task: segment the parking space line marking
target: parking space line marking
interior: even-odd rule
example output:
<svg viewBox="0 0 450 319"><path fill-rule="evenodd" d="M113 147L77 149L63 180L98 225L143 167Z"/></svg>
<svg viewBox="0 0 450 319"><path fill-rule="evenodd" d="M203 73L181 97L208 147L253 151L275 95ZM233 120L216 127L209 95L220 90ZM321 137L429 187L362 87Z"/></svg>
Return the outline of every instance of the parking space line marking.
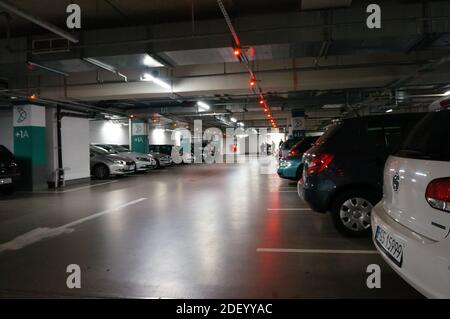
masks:
<svg viewBox="0 0 450 319"><path fill-rule="evenodd" d="M297 191L280 190L279 190L273 190L269 192L273 193L297 193Z"/></svg>
<svg viewBox="0 0 450 319"><path fill-rule="evenodd" d="M267 208L268 211L312 211L312 209L310 208Z"/></svg>
<svg viewBox="0 0 450 319"><path fill-rule="evenodd" d="M292 249L270 248L259 248L255 251L260 252L283 253L298 253L321 254L379 254L377 250L344 250L322 249Z"/></svg>
<svg viewBox="0 0 450 319"><path fill-rule="evenodd" d="M4 243L0 245L0 253L10 250L18 250L47 238L55 237L64 234L70 233L74 231L73 227L85 222L99 217L110 213L115 212L123 208L136 204L148 199L146 198L141 198L136 200L125 203L116 207L105 210L74 221L64 225L57 227L52 228L44 227L37 228L30 231L15 238L8 242Z"/></svg>
<svg viewBox="0 0 450 319"><path fill-rule="evenodd" d="M67 193L81 190L95 187L105 185L114 183L118 182L118 180L114 180L112 181L111 181L95 184L83 186L66 190L60 191L57 190L53 191L39 191L29 192L25 192L23 193L36 194L54 194Z"/></svg>

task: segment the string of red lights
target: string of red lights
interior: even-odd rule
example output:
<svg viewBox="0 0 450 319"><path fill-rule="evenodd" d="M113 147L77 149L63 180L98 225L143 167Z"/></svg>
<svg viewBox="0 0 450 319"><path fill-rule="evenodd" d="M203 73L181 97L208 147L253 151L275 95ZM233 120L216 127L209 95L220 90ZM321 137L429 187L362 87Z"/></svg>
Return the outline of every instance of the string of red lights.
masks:
<svg viewBox="0 0 450 319"><path fill-rule="evenodd" d="M221 0L217 0L219 6L224 16L226 22L231 32L233 37L234 43L233 53L240 61L245 63L249 72L250 76L249 86L254 93L259 93L260 97L259 103L262 107L263 111L267 118L273 128L277 128L277 124L275 119L265 97L265 94L256 77L249 63L248 57L246 55L247 50L243 50L239 37L233 26L226 10Z"/></svg>

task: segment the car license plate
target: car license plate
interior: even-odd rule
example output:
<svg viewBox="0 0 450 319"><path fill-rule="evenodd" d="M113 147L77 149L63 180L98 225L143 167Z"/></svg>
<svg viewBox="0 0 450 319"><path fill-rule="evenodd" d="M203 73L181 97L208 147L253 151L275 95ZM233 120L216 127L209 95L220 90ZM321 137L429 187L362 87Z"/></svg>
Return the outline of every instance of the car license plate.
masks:
<svg viewBox="0 0 450 319"><path fill-rule="evenodd" d="M2 178L4 179L0 179L0 185L3 184L10 184L12 183L12 179L10 178Z"/></svg>
<svg viewBox="0 0 450 319"><path fill-rule="evenodd" d="M405 242L387 231L380 226L377 226L375 235L375 239L378 244L387 255L398 267L402 267L403 259L403 255L405 247Z"/></svg>

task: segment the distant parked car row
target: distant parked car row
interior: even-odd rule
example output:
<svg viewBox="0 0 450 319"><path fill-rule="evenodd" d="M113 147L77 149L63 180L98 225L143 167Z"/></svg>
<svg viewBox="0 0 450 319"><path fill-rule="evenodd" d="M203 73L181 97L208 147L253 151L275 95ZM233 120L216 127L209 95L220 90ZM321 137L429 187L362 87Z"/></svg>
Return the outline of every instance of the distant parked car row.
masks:
<svg viewBox="0 0 450 319"><path fill-rule="evenodd" d="M107 144L90 144L90 165L92 175L97 178L102 179L112 176L130 174L138 172L145 172L149 170L170 166L173 162L170 155L157 151L152 151L146 154L130 151L128 147L123 145ZM172 148L174 146L170 146L170 153Z"/></svg>
<svg viewBox="0 0 450 319"><path fill-rule="evenodd" d="M436 298L450 298L450 278L448 274L450 262L450 107L450 100L443 101L430 113L393 114L345 119L331 125L317 141L304 139L291 148L287 153L281 155L278 173L281 177L298 180L297 186L298 194L317 212L330 212L335 225L346 236L362 236L371 234L374 244L388 264L402 277L425 296ZM295 155L304 153L301 160ZM303 146L312 143L312 147Z"/></svg>

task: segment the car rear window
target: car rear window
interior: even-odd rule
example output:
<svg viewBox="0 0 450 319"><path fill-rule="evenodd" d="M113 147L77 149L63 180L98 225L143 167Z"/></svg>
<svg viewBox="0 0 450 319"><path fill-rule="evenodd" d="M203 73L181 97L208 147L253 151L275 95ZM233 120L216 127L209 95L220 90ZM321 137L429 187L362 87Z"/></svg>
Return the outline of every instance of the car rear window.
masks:
<svg viewBox="0 0 450 319"><path fill-rule="evenodd" d="M450 110L431 113L424 117L413 129L398 153L396 155L401 157L442 161L450 161Z"/></svg>
<svg viewBox="0 0 450 319"><path fill-rule="evenodd" d="M311 137L306 137L304 138L300 141L295 144L292 148L293 149L295 149L302 153L308 150L312 145L318 138L319 137L313 137L309 136Z"/></svg>
<svg viewBox="0 0 450 319"><path fill-rule="evenodd" d="M282 145L282 149L285 150L289 150L300 140L296 139L289 139L284 143Z"/></svg>
<svg viewBox="0 0 450 319"><path fill-rule="evenodd" d="M317 145L323 144L334 136L340 131L343 126L343 124L342 122L338 122L327 127L324 133L316 142Z"/></svg>

